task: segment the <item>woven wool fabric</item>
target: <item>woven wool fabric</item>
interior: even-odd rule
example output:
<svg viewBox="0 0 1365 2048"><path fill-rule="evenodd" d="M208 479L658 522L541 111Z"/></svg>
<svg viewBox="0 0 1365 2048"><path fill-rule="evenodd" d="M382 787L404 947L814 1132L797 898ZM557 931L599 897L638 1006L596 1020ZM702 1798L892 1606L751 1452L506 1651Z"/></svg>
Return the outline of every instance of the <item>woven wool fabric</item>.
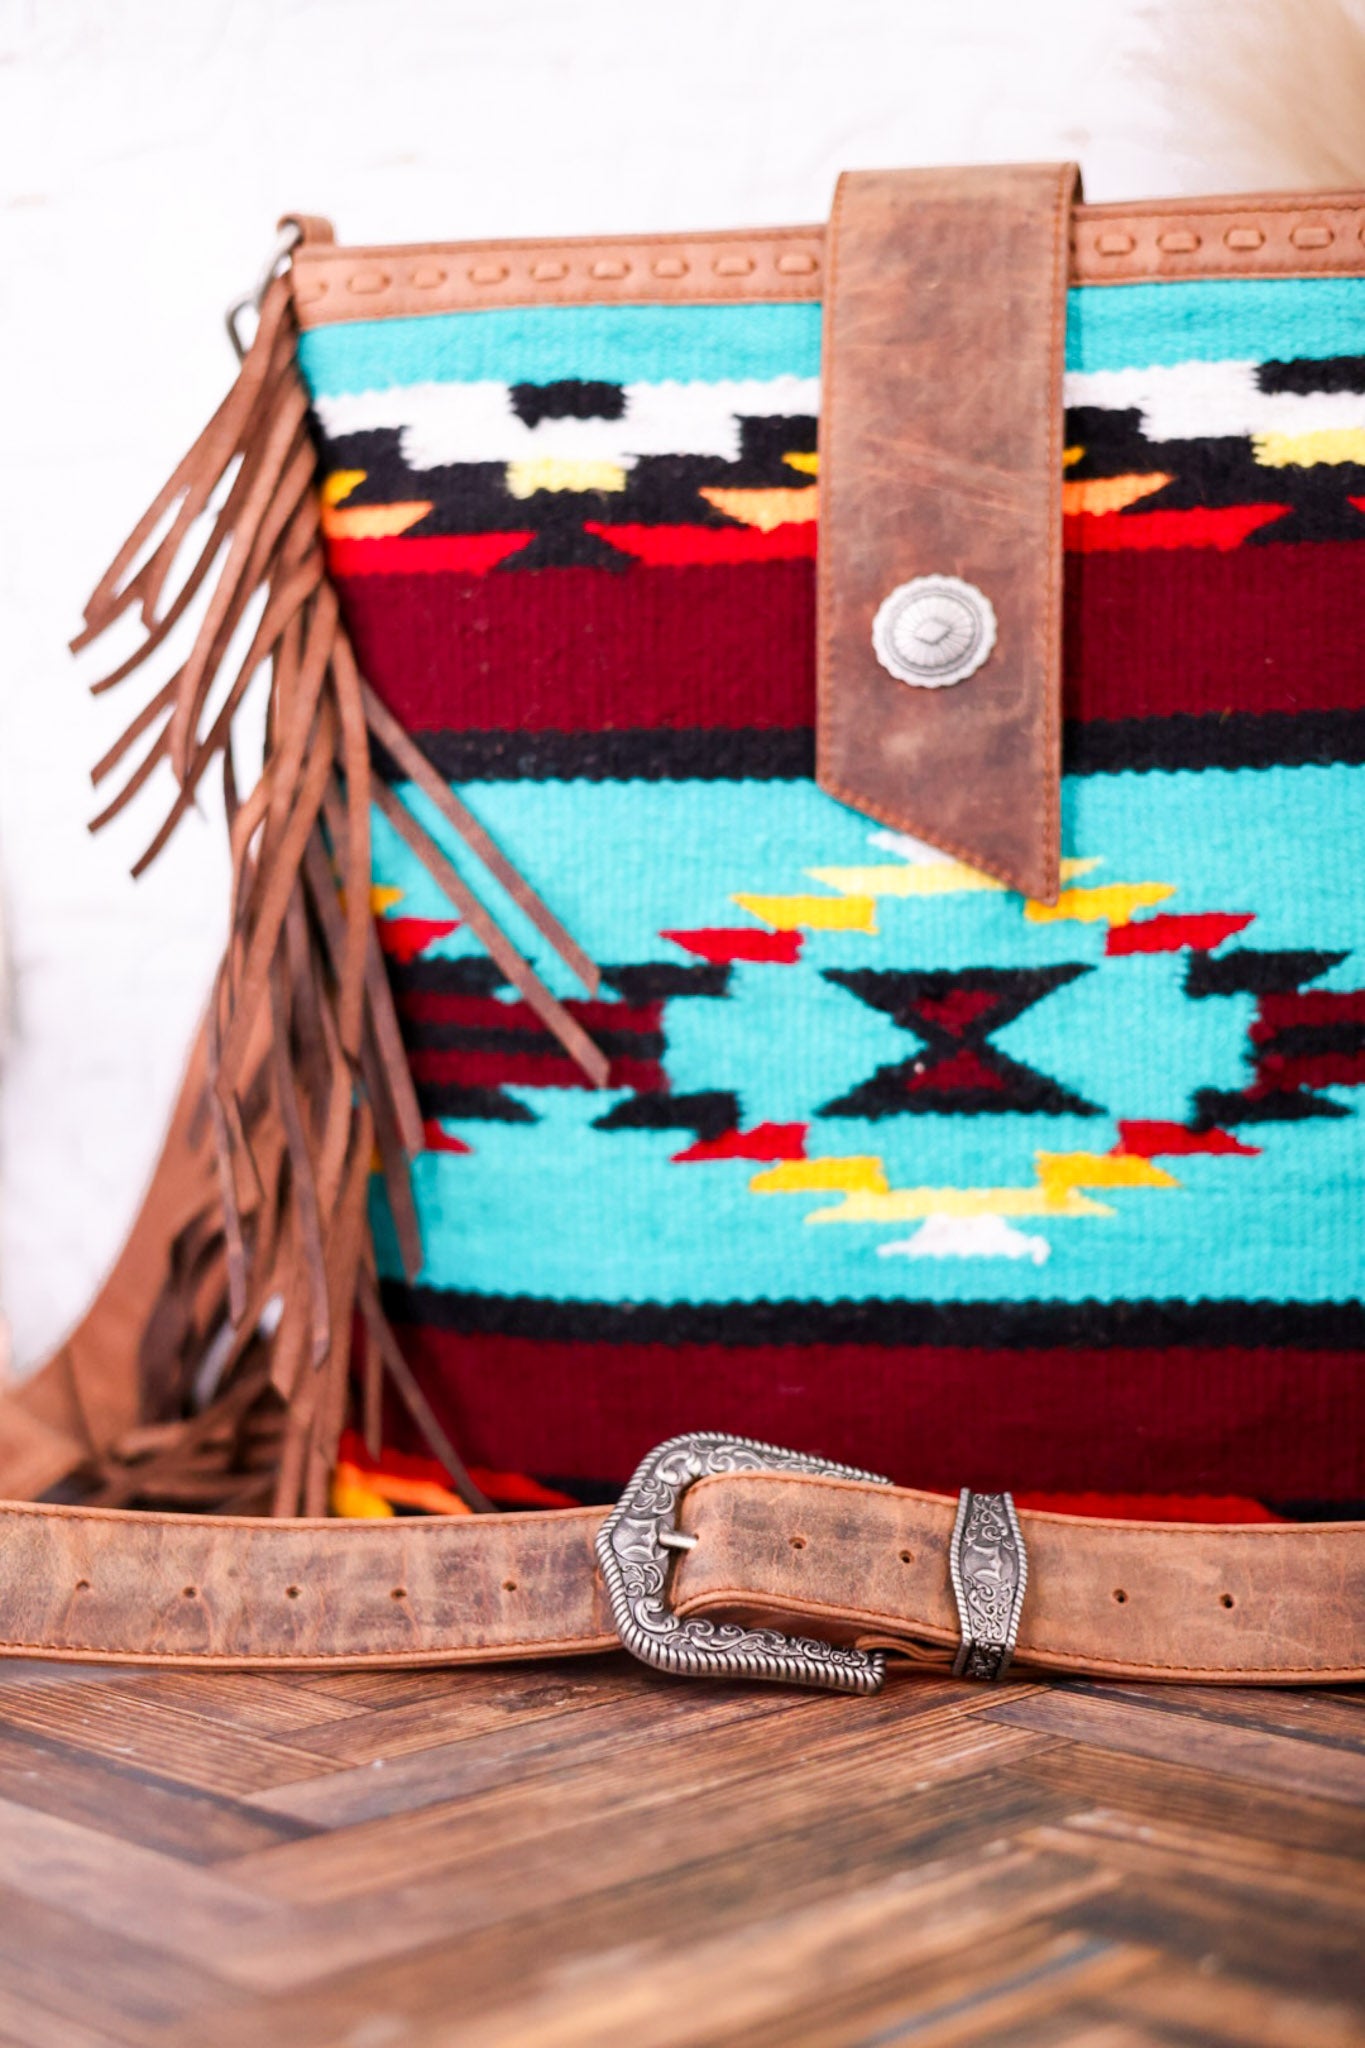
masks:
<svg viewBox="0 0 1365 2048"><path fill-rule="evenodd" d="M585 1499L609 1495L649 1444L686 1427L737 1428L932 1486L1254 1498L1291 1513L1338 1512L1364 1494L1365 900L1365 687L1358 628L1365 554L1365 279L1139 285L1072 292L1068 338L1066 718L1062 900L1046 908L835 803L812 782L820 308L805 304L541 308L340 324L307 333L300 348L323 448L330 557L364 672L605 973L600 999L586 1002L412 787L401 792L611 1058L611 1087L596 1093L489 964L404 845L375 820L375 896L429 1138L415 1172L426 1264L405 1286L380 1195L374 1208L390 1312L434 1406L477 1466Z"/></svg>

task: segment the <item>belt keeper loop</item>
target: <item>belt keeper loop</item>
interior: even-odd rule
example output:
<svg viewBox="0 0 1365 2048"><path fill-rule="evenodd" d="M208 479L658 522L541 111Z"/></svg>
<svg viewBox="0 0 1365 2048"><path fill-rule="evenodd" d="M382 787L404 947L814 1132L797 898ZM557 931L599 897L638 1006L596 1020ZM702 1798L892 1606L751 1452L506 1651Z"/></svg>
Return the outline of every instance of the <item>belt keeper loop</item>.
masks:
<svg viewBox="0 0 1365 2048"><path fill-rule="evenodd" d="M1008 1671L1014 1652L1028 1575L1026 1547L1011 1494L986 1494L962 1488L950 1545L949 1564L962 1638L952 1669L953 1675L998 1683Z"/></svg>

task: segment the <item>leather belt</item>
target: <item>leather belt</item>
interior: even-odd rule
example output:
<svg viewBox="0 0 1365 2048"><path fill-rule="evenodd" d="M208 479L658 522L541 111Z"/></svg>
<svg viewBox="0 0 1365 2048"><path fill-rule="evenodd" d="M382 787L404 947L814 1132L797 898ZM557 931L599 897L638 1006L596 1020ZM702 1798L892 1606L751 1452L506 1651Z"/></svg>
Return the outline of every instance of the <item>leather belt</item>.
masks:
<svg viewBox="0 0 1365 2048"><path fill-rule="evenodd" d="M810 1677L809 1672L761 1669L767 1638L804 1637L795 1647L952 1666L964 1643L953 1565L1010 1594L1010 1571L991 1570L991 1544L968 1557L972 1518L961 1503L729 1438L678 1438L647 1459L617 1508L366 1522L156 1514L10 1502L0 1505L0 1653L75 1660L239 1667L425 1666L607 1652L623 1640L599 1555L617 1539L618 1579L657 1634L706 1623L714 1647L739 1646L753 1675ZM1200 1525L1082 1518L1021 1509L1015 1521L1029 1567L1013 1609L1016 1662L1038 1671L1201 1682L1334 1683L1365 1678L1365 1523ZM756 1451L777 1464L748 1470Z"/></svg>

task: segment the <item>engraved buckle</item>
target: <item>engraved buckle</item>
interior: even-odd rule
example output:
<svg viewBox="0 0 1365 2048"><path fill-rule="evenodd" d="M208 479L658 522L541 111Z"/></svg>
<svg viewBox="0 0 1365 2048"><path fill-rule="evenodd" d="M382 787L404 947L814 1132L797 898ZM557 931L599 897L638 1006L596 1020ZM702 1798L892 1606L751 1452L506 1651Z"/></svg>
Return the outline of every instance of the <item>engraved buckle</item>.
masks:
<svg viewBox="0 0 1365 2048"><path fill-rule="evenodd" d="M624 1647L644 1663L677 1675L708 1677L739 1676L864 1695L878 1691L884 1679L885 1656L767 1629L677 1616L669 1604L669 1549L689 1549L698 1540L677 1530L677 1506L688 1487L705 1476L754 1470L846 1478L883 1485L891 1483L879 1475L739 1437L715 1432L677 1436L652 1451L640 1465L596 1537L596 1552L609 1595L614 1621Z"/></svg>
<svg viewBox="0 0 1365 2048"><path fill-rule="evenodd" d="M1013 1656L1028 1574L1025 1544L1011 1494L976 1493L965 1488L961 1491L949 1553L950 1573L961 1627L961 1643L953 1665L953 1674L995 1683L1004 1678Z"/></svg>

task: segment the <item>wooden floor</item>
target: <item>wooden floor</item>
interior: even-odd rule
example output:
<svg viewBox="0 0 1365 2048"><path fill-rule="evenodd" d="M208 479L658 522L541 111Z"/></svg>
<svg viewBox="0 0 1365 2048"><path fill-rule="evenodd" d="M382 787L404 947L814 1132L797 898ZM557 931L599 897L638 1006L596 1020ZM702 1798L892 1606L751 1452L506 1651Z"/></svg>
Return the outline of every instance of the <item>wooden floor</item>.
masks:
<svg viewBox="0 0 1365 2048"><path fill-rule="evenodd" d="M1365 1700L1361 1696L1015 1683L993 1690L911 1676L868 1702L669 1681L617 1660L467 1673L280 1677L80 1671L0 1665L0 2041L38 2048L157 2043L207 2048L397 2048L426 2043L652 2048L673 2044L989 2043L991 2048L1135 2048L1144 2043L1356 2048L1365 2040Z"/></svg>

